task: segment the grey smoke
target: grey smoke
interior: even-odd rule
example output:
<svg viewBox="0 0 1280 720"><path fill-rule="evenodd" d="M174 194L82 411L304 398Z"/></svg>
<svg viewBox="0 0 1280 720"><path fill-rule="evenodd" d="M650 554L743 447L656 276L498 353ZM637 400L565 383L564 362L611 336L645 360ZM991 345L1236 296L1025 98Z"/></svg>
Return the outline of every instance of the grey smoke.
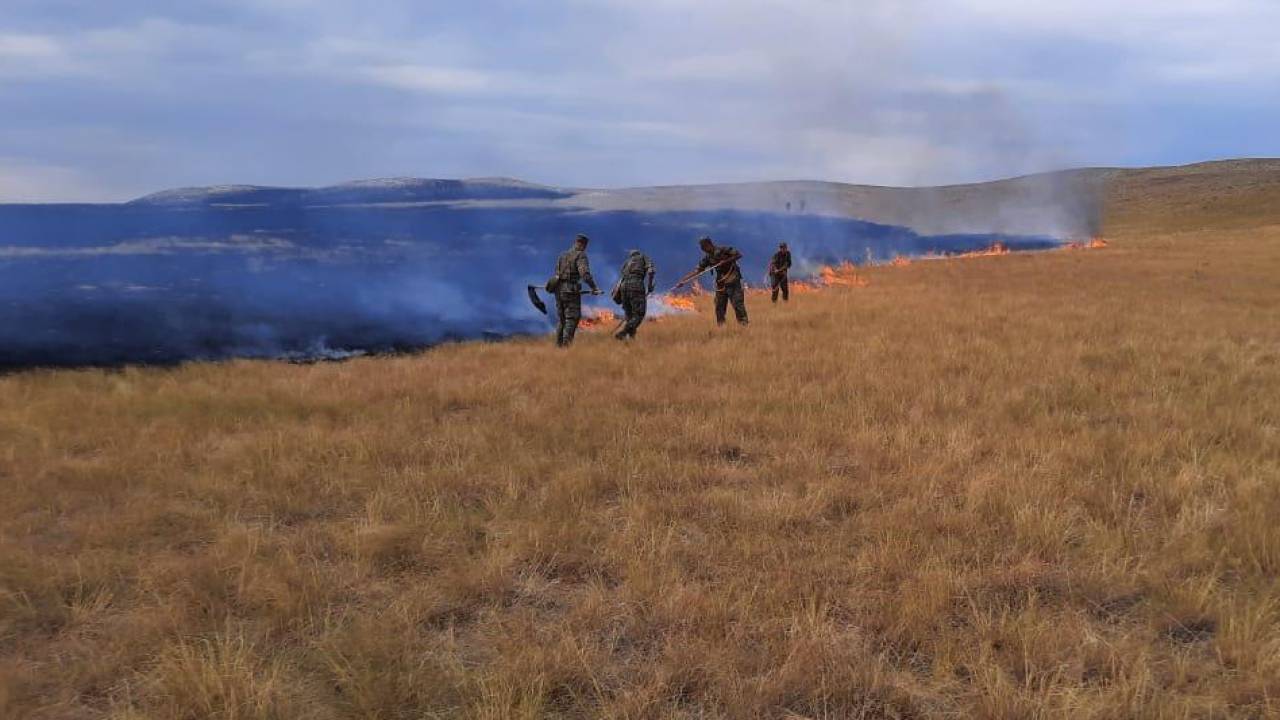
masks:
<svg viewBox="0 0 1280 720"><path fill-rule="evenodd" d="M976 188L908 190L812 183L647 188L613 191L546 188L503 181L403 181L323 188L250 188L172 191L122 205L0 207L0 366L152 363L233 357L334 358L356 353L410 350L454 339L503 337L547 331L549 322L526 302L524 287L544 280L555 257L578 231L594 237L591 255L602 286L611 285L628 247L642 246L657 262L660 285L668 286L700 257L693 241L704 234L743 250L748 280L759 278L778 240L790 242L801 266L982 249L998 240L1018 249L1051 249L1067 236L1049 224L1087 228L1093 217L1051 178L1030 178Z"/></svg>

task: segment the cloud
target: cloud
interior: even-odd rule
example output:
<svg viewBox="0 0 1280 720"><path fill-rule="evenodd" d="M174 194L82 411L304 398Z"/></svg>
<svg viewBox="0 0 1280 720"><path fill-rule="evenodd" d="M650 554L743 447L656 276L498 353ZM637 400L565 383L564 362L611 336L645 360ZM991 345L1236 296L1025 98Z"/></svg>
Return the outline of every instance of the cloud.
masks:
<svg viewBox="0 0 1280 720"><path fill-rule="evenodd" d="M483 72L460 68L438 67L415 65L395 65L393 66L377 66L363 69L359 74L373 83L399 89L432 93L460 93L467 94L488 92L496 89L499 84L494 76Z"/></svg>
<svg viewBox="0 0 1280 720"><path fill-rule="evenodd" d="M0 35L0 80L34 77L45 77L68 74L73 70L71 59L63 46L57 38L48 35L32 34L4 33Z"/></svg>
<svg viewBox="0 0 1280 720"><path fill-rule="evenodd" d="M0 34L0 57L7 61L22 61L59 59L63 54L63 50L60 44L51 37L42 35Z"/></svg>
<svg viewBox="0 0 1280 720"><path fill-rule="evenodd" d="M74 199L87 201L109 199L109 191L74 167L41 164L0 157L0 203L53 202Z"/></svg>
<svg viewBox="0 0 1280 720"><path fill-rule="evenodd" d="M233 72L246 70L237 52L251 35L224 28L180 23L161 18L147 18L131 24L79 29L59 34L0 34L0 78L32 80L79 76L87 81L98 80L126 81L144 84L166 72L188 68L208 69L220 63Z"/></svg>
<svg viewBox="0 0 1280 720"><path fill-rule="evenodd" d="M950 0L944 4L995 22L1025 30L1036 29L1057 34L1066 33L1090 37L1102 35L1129 36L1148 33L1152 30L1173 30L1177 32L1203 32L1209 29L1241 29L1258 20L1275 17L1277 9L1270 0L1132 0L1121 3L1110 0L1077 0L1069 4L1057 3L1027 3L1016 0ZM1159 42L1159 38L1148 36L1149 40Z"/></svg>
<svg viewBox="0 0 1280 720"><path fill-rule="evenodd" d="M941 21L958 23L965 27L981 27L983 23L1005 34L1051 41L1105 45L1122 53L1134 76L1161 79L1247 83L1280 76L1280 52L1275 41L1275 28L1280 27L1280 4L1269 0L1131 0L1122 3L1109 0L1081 0L1070 3L1028 3L1015 0L949 0L950 9L937 16Z"/></svg>
<svg viewBox="0 0 1280 720"><path fill-rule="evenodd" d="M1269 0L1187 0L1180 2L1078 0L1068 5L1007 0L546 0L492 0L487 3L317 0L121 0L109 9L85 0L65 0L59 13L45 0L8 0L0 53L0 156L23 159L6 177L31 171L31 187L62 188L74 197L127 197L140 188L233 182L311 185L381 175L520 175L560 185L615 185L804 177L884 184L957 182L1086 163L1155 163L1231 154L1280 154L1267 120L1280 118L1274 83L1280 76L1280 51L1271 36L1280 23L1280 5ZM1217 133L1207 109L1256 119L1248 132Z"/></svg>
<svg viewBox="0 0 1280 720"><path fill-rule="evenodd" d="M668 60L640 63L634 71L638 77L670 81L733 82L745 82L768 74L772 69L766 56L745 49L721 53L689 55Z"/></svg>

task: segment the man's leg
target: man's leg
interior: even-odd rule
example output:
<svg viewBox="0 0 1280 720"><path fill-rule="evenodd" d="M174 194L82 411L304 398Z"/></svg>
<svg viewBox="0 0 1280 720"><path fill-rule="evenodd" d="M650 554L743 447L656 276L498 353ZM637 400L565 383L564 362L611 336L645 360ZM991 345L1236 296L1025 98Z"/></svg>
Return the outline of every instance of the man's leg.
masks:
<svg viewBox="0 0 1280 720"><path fill-rule="evenodd" d="M628 333L633 339L636 336L638 329L642 324L647 314L647 299L645 291L641 288L634 291L632 296L629 300L629 314L632 316L627 325Z"/></svg>
<svg viewBox="0 0 1280 720"><path fill-rule="evenodd" d="M780 285L783 302L789 301L789 275L784 273L780 277Z"/></svg>
<svg viewBox="0 0 1280 720"><path fill-rule="evenodd" d="M770 274L771 302L776 303L778 299L780 284L780 276L776 274Z"/></svg>
<svg viewBox="0 0 1280 720"><path fill-rule="evenodd" d="M621 302L620 305L624 315L624 319L614 336L616 339L621 340L627 337L627 329L631 323L632 315L629 292L625 286L619 289Z"/></svg>
<svg viewBox="0 0 1280 720"><path fill-rule="evenodd" d="M622 297L622 308L624 315L624 319L619 330L614 335L615 339L622 340L628 337L628 330L632 321L632 314L629 299L624 289Z"/></svg>
<svg viewBox="0 0 1280 720"><path fill-rule="evenodd" d="M716 324L723 325L726 319L726 313L729 297L726 290L718 288L715 293L714 302Z"/></svg>
<svg viewBox="0 0 1280 720"><path fill-rule="evenodd" d="M562 336L562 346L572 345L581 317L581 295L577 292L561 296L560 302L564 310L564 328Z"/></svg>
<svg viewBox="0 0 1280 720"><path fill-rule="evenodd" d="M743 325L749 324L745 302L745 295L743 283L739 282L727 289L729 298L732 302L737 322Z"/></svg>
<svg viewBox="0 0 1280 720"><path fill-rule="evenodd" d="M642 314L637 318L636 294L639 294L642 299L644 293L637 293L634 289L624 287L622 290L622 305L625 315L625 321L622 327L615 336L619 339L635 336L635 330L643 318Z"/></svg>
<svg viewBox="0 0 1280 720"><path fill-rule="evenodd" d="M556 331L556 345L560 347L564 345L564 335L566 324L566 307L564 298L558 294L555 297L557 318Z"/></svg>

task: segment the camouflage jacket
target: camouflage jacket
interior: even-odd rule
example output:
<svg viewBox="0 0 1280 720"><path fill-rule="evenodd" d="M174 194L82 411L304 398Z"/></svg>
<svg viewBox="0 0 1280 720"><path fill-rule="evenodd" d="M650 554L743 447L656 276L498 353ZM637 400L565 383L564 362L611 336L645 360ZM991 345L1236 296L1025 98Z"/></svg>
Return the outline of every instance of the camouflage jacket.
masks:
<svg viewBox="0 0 1280 720"><path fill-rule="evenodd" d="M738 262L742 255L736 249L730 246L718 246L711 252L705 254L699 264L697 269L701 271L711 267L715 267L716 284L717 290L742 281L742 274Z"/></svg>
<svg viewBox="0 0 1280 720"><path fill-rule="evenodd" d="M579 283L584 282L594 290L597 286L591 274L586 251L575 247L561 254L558 258L555 271L560 280L561 288L568 290L576 290L580 288Z"/></svg>
<svg viewBox="0 0 1280 720"><path fill-rule="evenodd" d="M646 283L651 289L654 283L655 268L651 260L639 250L632 250L622 267L620 273L620 282L624 285L638 287L644 287Z"/></svg>
<svg viewBox="0 0 1280 720"><path fill-rule="evenodd" d="M769 273L774 274L784 274L789 270L792 265L791 253L787 250L779 250L773 256L770 262L769 269Z"/></svg>

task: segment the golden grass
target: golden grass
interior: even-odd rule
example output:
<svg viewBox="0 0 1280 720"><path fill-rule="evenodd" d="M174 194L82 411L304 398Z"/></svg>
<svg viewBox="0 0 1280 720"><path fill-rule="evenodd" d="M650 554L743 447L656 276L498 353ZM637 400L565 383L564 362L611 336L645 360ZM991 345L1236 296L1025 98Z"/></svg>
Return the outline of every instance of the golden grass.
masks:
<svg viewBox="0 0 1280 720"><path fill-rule="evenodd" d="M868 270L869 286L796 296L786 309L752 299L753 326L716 331L705 314L651 324L626 348L598 332L565 353L540 340L446 346L420 355L309 366L244 361L166 369L24 373L0 381L0 718L537 718L1269 717L1280 713L1280 223L1181 233L1144 231L1153 211L1136 202L1118 206L1110 249L930 262Z"/></svg>

